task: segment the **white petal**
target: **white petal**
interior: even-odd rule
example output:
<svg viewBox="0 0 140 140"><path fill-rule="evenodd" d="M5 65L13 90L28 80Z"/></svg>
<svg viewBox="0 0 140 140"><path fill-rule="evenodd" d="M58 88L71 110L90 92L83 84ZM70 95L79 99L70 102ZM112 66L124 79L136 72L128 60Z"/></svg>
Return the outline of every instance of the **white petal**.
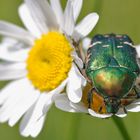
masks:
<svg viewBox="0 0 140 140"><path fill-rule="evenodd" d="M74 60L78 66L79 68L83 69L83 61L80 59L75 51L73 51L71 55L74 59Z"/></svg>
<svg viewBox="0 0 140 140"><path fill-rule="evenodd" d="M90 14L83 19L76 27L74 32L73 37L75 40L78 40L85 37L86 36L91 32L97 23L99 18L98 14L94 13L92 13Z"/></svg>
<svg viewBox="0 0 140 140"><path fill-rule="evenodd" d="M131 104L127 106L126 109L127 111L132 112L140 112L140 105Z"/></svg>
<svg viewBox="0 0 140 140"><path fill-rule="evenodd" d="M3 95L5 96L2 96L4 100L1 99L1 103L3 103L1 108L0 109L0 122L4 122L8 120L14 111L15 107L17 107L23 99L27 98L28 94L28 92L32 91L32 86L30 86L28 79L24 78L26 79L18 80L16 81L11 83L4 88L0 93L0 95ZM7 94L8 92L8 96L6 96L4 94Z"/></svg>
<svg viewBox="0 0 140 140"><path fill-rule="evenodd" d="M104 118L108 118L112 116L112 114L99 114L94 111L90 109L88 109L90 115L95 116L93 117Z"/></svg>
<svg viewBox="0 0 140 140"><path fill-rule="evenodd" d="M51 98L52 102L54 101L53 98L52 98L55 94L57 94L61 93L64 89L68 81L68 79L67 79L61 83L57 88L47 93L47 94L51 96L50 99L51 97L52 99ZM46 114L47 113L49 108L48 107L48 102L46 102L46 104L44 106L43 110L43 114Z"/></svg>
<svg viewBox="0 0 140 140"><path fill-rule="evenodd" d="M67 96L63 93L64 94L58 94L55 96L53 98L55 102L55 106L59 109L63 111L70 112L77 112L77 110L73 108L70 104L70 101L69 101Z"/></svg>
<svg viewBox="0 0 140 140"><path fill-rule="evenodd" d="M0 81L5 81L17 79L23 78L27 75L27 71L25 70L12 70L10 71L0 71Z"/></svg>
<svg viewBox="0 0 140 140"><path fill-rule="evenodd" d="M4 45L4 46L9 45L13 46L14 45L18 42L17 40L9 37L3 37L1 43L0 42L0 47Z"/></svg>
<svg viewBox="0 0 140 140"><path fill-rule="evenodd" d="M75 86L70 83L69 85L68 83L67 89L68 97L72 102L77 103L81 101L82 95L82 89L80 89L80 88L76 90L72 89L73 87L71 86Z"/></svg>
<svg viewBox="0 0 140 140"><path fill-rule="evenodd" d="M22 4L19 8L19 13L20 17L22 20L25 26L32 34L34 36L39 38L41 36L41 32L38 27L37 24L39 24L34 21L28 8L25 4Z"/></svg>
<svg viewBox="0 0 140 140"><path fill-rule="evenodd" d="M17 93L17 90L24 90L25 91L29 89L24 89L24 87L22 87L24 84L28 82L26 78L24 79L22 79L14 81L10 83L4 88L0 91L0 104L1 106L4 102L5 103L6 100L11 98L12 97L17 94L19 95L21 94ZM12 88L15 87L17 88Z"/></svg>
<svg viewBox="0 0 140 140"><path fill-rule="evenodd" d="M67 79L63 81L58 87L53 90L47 93L50 94L54 94L62 92L68 81L68 79Z"/></svg>
<svg viewBox="0 0 140 140"><path fill-rule="evenodd" d="M29 8L34 19L35 20L39 23L40 23L42 27L40 27L42 32L44 33L44 29L45 31L46 33L47 31L47 25L50 30L52 29L52 30L60 28L58 26L58 25L55 14L54 13L47 0L25 0L25 2Z"/></svg>
<svg viewBox="0 0 140 140"><path fill-rule="evenodd" d="M20 27L17 26L10 23L8 23L4 21L0 21L0 34L3 35L15 38L20 40L26 43L31 44L33 43L33 39L32 35L25 30Z"/></svg>
<svg viewBox="0 0 140 140"><path fill-rule="evenodd" d="M64 17L62 9L60 2L60 0L50 0L51 6L56 16L58 22L61 28L63 27L64 23Z"/></svg>
<svg viewBox="0 0 140 140"><path fill-rule="evenodd" d="M136 45L135 48L137 52L138 58L140 58L140 45Z"/></svg>
<svg viewBox="0 0 140 140"><path fill-rule="evenodd" d="M30 137L36 138L38 136L42 129L46 118L46 114L45 116L43 116L33 125L32 130L30 135L32 136Z"/></svg>
<svg viewBox="0 0 140 140"><path fill-rule="evenodd" d="M23 46L23 44L16 42L15 43L10 45L11 44L4 44L1 46L0 44L0 59L13 62L25 62L28 56L28 54L30 50L29 48L21 49L20 48L22 44Z"/></svg>
<svg viewBox="0 0 140 140"><path fill-rule="evenodd" d="M82 97L82 91L81 84L81 80L77 74L76 73L74 65L73 65L70 72L69 73L69 81L68 81L66 90L68 95L68 97L70 100L71 101L75 103L81 102L80 101Z"/></svg>
<svg viewBox="0 0 140 140"><path fill-rule="evenodd" d="M44 34L48 32L48 26L47 28L46 18L39 5L35 3L37 2L35 1L29 0L25 0L25 3L30 12L32 17L36 24L38 28L41 32L43 34L44 32Z"/></svg>
<svg viewBox="0 0 140 140"><path fill-rule="evenodd" d="M10 126L14 126L18 121L24 114L35 102L38 98L39 96L39 91L38 91L33 88L31 88L29 92L29 89L28 92L25 93L26 96L18 103L17 104L14 108L14 110L11 115L8 123L9 123Z"/></svg>
<svg viewBox="0 0 140 140"><path fill-rule="evenodd" d="M87 38L83 39L82 44L83 49L86 51L87 51L89 47L91 42L91 38L85 37Z"/></svg>
<svg viewBox="0 0 140 140"><path fill-rule="evenodd" d="M0 59L7 61L16 62L25 62L28 56L28 54L30 50L31 49L25 49L14 51L10 51L6 49L8 48L0 48Z"/></svg>
<svg viewBox="0 0 140 140"><path fill-rule="evenodd" d="M132 104L139 105L140 105L140 99L136 99L135 102L134 100Z"/></svg>
<svg viewBox="0 0 140 140"><path fill-rule="evenodd" d="M25 68L26 67L25 63L4 63L2 64L1 62L0 67L0 78L1 82L3 80L11 80L21 78L26 76L27 72Z"/></svg>
<svg viewBox="0 0 140 140"><path fill-rule="evenodd" d="M68 0L66 8L64 14L64 31L65 31L67 35L71 36L73 34L74 28L74 23L73 8L73 4L71 0Z"/></svg>
<svg viewBox="0 0 140 140"><path fill-rule="evenodd" d="M74 21L76 22L77 19L79 15L83 4L83 0L74 0L73 8L74 12Z"/></svg>
<svg viewBox="0 0 140 140"><path fill-rule="evenodd" d="M84 86L86 86L87 82L87 81L83 75L81 74L79 70L76 66L77 65L73 65L75 69L75 71L77 75L77 77L79 77L81 81L81 85Z"/></svg>
<svg viewBox="0 0 140 140"><path fill-rule="evenodd" d="M121 118L128 116L126 115L128 114L124 112L124 108L120 108L116 114L115 115Z"/></svg>
<svg viewBox="0 0 140 140"><path fill-rule="evenodd" d="M38 135L40 132L43 126L43 123L45 118L42 111L43 111L44 106L46 103L47 101L48 103L49 108L48 106L49 109L52 103L50 94L41 94L39 98L34 105L30 108L23 118L20 125L20 133L24 136L28 136L30 135L34 137ZM40 121L40 123L38 124L38 121ZM39 128L38 125L41 126ZM35 128L35 132L34 130Z"/></svg>
<svg viewBox="0 0 140 140"><path fill-rule="evenodd" d="M71 107L73 107L76 111L77 109L77 113L78 112L88 113L88 109L86 108L82 102L75 104L77 103L74 103L70 102Z"/></svg>
<svg viewBox="0 0 140 140"><path fill-rule="evenodd" d="M13 96L8 98L5 102L0 109L0 122L3 123L9 120L15 106L17 106L17 103L22 100L23 97L24 99L25 94L21 93L20 95L16 94L13 94ZM12 87L15 88L17 87Z"/></svg>
<svg viewBox="0 0 140 140"><path fill-rule="evenodd" d="M14 70L21 70L26 68L26 64L24 63L17 63L5 62L1 62L0 65L0 71Z"/></svg>

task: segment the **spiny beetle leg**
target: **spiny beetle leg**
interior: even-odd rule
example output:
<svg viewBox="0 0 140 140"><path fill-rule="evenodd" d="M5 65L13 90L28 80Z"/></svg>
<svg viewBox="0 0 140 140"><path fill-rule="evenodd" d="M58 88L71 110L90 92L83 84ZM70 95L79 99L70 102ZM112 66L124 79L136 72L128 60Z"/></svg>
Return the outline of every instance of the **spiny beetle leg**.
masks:
<svg viewBox="0 0 140 140"><path fill-rule="evenodd" d="M125 107L123 108L125 113L127 114L127 111Z"/></svg>
<svg viewBox="0 0 140 140"><path fill-rule="evenodd" d="M93 92L94 88L92 88L88 93L87 102L88 100L88 108L91 108L91 104L93 101Z"/></svg>
<svg viewBox="0 0 140 140"><path fill-rule="evenodd" d="M135 86L134 88L137 98L140 98L140 89L139 88Z"/></svg>

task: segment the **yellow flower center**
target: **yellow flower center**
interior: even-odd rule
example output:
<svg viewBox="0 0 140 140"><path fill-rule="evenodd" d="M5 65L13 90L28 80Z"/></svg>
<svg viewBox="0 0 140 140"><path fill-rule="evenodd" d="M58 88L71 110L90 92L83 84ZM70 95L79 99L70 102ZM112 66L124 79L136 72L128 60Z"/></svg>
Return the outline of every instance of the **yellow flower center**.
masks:
<svg viewBox="0 0 140 140"><path fill-rule="evenodd" d="M41 91L49 91L54 89L61 84L61 82L65 80L67 77L67 76L72 64L72 58L71 56L72 48L69 42L65 36L57 32L49 32L48 34L42 35L42 37L40 39L36 40L34 45L29 53L29 56L27 60L27 65L28 77L31 81L34 86Z"/></svg>

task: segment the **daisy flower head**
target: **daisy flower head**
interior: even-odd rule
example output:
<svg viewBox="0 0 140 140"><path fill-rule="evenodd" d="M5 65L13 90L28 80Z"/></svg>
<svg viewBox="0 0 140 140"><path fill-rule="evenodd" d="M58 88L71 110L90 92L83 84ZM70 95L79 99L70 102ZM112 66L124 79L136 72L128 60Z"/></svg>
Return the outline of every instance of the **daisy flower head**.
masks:
<svg viewBox="0 0 140 140"><path fill-rule="evenodd" d="M133 61L130 58L129 65L131 63L131 67L130 65L124 69L129 70L130 70L130 72L134 73L134 79L132 79L131 75L132 74L128 75L126 71L124 76L121 74L116 77L113 75L115 75L117 71L113 71L113 74L109 75L106 70L103 74L101 73L97 79L98 81L95 80L93 83L90 81L89 82L83 90L82 99L79 103L75 103L68 99L66 94L56 95L53 97L55 101L55 106L60 109L64 111L71 112L80 112L87 113L95 117L102 118L108 118L113 116L114 115L121 118L126 117L128 112L140 112L140 83L139 70L140 46L134 46L133 43L127 42L125 40L124 44L126 45L117 47L120 48L129 48L130 50L125 50L126 52L131 53L132 57L134 58ZM90 64L87 62L91 62L89 58L90 57L95 57L88 53L92 48L93 50L92 46L96 47L96 44L99 49L99 44L103 45L103 48L106 48L106 52L109 45L104 44L96 40L96 42L93 42L93 40L89 38L85 38L82 42L83 42L83 48L84 52L88 54L87 56L88 61L84 62L87 64ZM127 84L132 82L132 84L125 95L123 97L121 92L120 91L124 92L124 87L126 91ZM116 39L120 39L122 40L127 38L128 40L128 35L114 35L113 33L114 37L119 37ZM115 65L114 67L109 67L115 69L115 68L119 69L120 68L122 73L123 70L122 67ZM109 37L109 35L96 35L100 38L106 36L104 37ZM99 92L102 92L98 90L102 87L102 90L105 91L104 95ZM118 90L121 95L121 97L119 97L116 93L118 92ZM96 55L96 60L101 53L97 52L99 55ZM96 87L96 83L100 85L100 87ZM139 74L135 75L135 70ZM93 65L97 64L92 61ZM125 76L127 77L127 81L126 82ZM102 70L105 67L101 67ZM115 93L115 96L111 95ZM97 73L100 68L96 71ZM123 56L121 59L123 60ZM109 59L105 59L105 61L107 60ZM107 80L106 82L106 78L107 76ZM118 89L118 85L119 83L119 87ZM109 93L108 97L107 93ZM120 78L123 77L123 79ZM117 59L117 54L116 57ZM121 56L120 54L119 57ZM106 65L105 68L107 67Z"/></svg>
<svg viewBox="0 0 140 140"><path fill-rule="evenodd" d="M76 103L80 101L82 97L82 87L85 86L86 82L85 78L82 76L77 67L83 67L83 64L81 60L78 56L75 50L75 43L78 47L80 40L90 33L95 26L97 22L99 17L96 13L92 13L87 16L77 25L75 25L77 19L79 15L82 6L83 0L68 0L64 12L62 10L61 5L59 0L50 0L50 3L46 0L24 0L24 2L19 8L19 14L27 30L12 24L4 21L0 21L0 34L9 38L4 38L0 46L0 59L2 60L0 64L0 81L11 80L11 82L4 88L0 92L0 122L8 122L9 126L14 126L19 120L22 117L20 124L20 131L21 135L28 137L28 136L35 137L39 134L43 126L47 113L53 102L52 97L57 94L61 93L65 88L69 99Z"/></svg>

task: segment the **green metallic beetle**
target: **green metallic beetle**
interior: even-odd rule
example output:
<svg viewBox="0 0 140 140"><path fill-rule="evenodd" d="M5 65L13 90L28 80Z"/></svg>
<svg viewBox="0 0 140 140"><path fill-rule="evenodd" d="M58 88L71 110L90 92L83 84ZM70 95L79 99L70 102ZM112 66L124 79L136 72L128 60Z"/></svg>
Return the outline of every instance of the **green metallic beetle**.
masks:
<svg viewBox="0 0 140 140"><path fill-rule="evenodd" d="M120 107L124 107L129 104L135 99L139 98L140 96L139 94L140 92L135 83L137 78L140 73L140 70L137 61L137 56L135 48L133 47L133 43L130 38L126 35L125 35L106 34L108 35L96 35L92 40L90 47L87 52L87 56L85 64L85 72L88 78L91 82L93 88L92 89L89 93L88 98L89 108L91 108L97 112L100 113L105 113L105 112L102 111L103 107L106 109L106 113L117 113ZM99 103L99 108L97 108L97 104L95 109L94 105L94 94L99 97L103 98L103 103Z"/></svg>

